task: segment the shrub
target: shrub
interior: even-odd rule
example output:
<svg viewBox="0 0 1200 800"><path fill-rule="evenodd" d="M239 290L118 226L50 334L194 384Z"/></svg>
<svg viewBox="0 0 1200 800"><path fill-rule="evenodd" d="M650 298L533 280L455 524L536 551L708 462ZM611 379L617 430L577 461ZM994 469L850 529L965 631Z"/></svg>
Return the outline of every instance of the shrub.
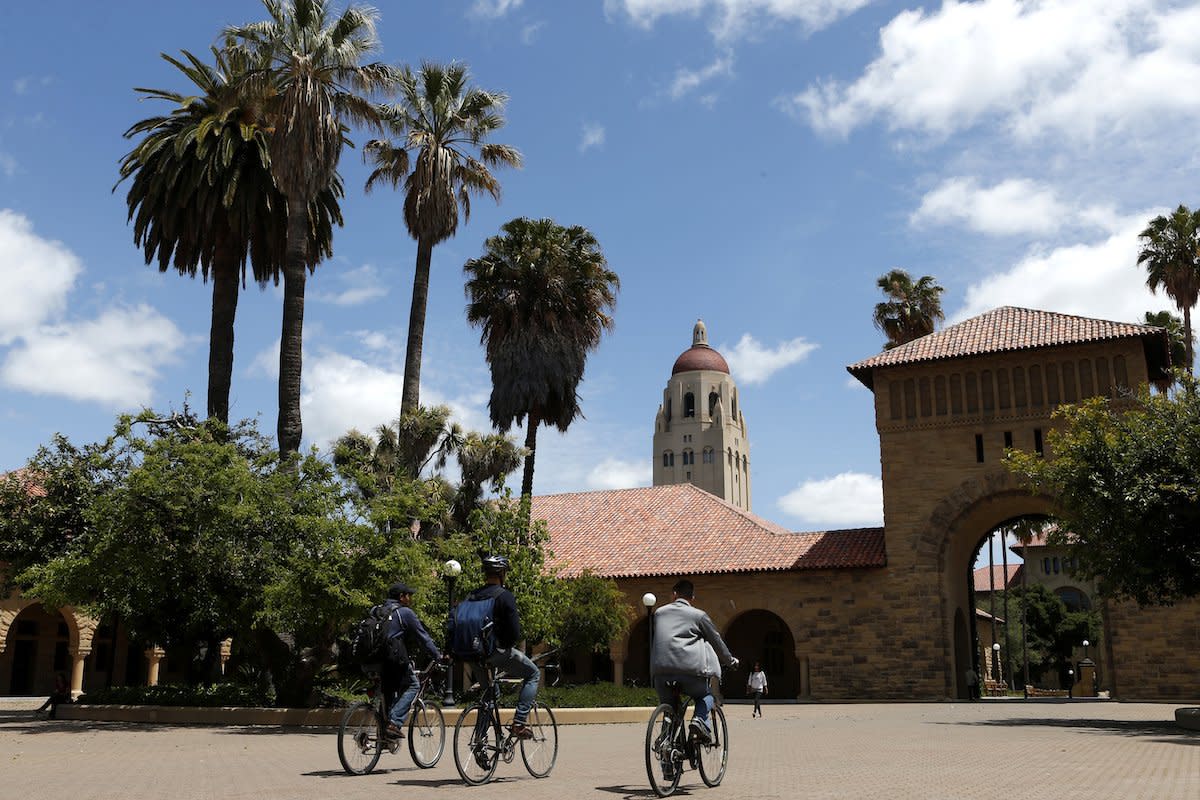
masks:
<svg viewBox="0 0 1200 800"><path fill-rule="evenodd" d="M153 705L199 707L264 707L272 705L271 699L261 690L254 687L229 683L219 683L208 686L169 685L113 687L90 690L78 699L79 703L102 705Z"/></svg>

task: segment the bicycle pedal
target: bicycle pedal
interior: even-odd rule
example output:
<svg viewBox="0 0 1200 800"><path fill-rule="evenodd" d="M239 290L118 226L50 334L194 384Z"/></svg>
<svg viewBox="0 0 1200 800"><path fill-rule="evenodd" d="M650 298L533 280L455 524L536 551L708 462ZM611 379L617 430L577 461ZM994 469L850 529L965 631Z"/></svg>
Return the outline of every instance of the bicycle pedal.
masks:
<svg viewBox="0 0 1200 800"><path fill-rule="evenodd" d="M514 747L508 746L503 749L502 754L502 758L506 764L511 763L514 761L516 751Z"/></svg>

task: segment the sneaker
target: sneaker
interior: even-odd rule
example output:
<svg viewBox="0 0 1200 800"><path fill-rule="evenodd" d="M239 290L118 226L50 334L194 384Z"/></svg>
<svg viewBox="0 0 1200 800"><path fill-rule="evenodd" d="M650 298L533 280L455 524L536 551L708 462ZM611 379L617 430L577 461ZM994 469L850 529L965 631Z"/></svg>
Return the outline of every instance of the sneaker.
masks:
<svg viewBox="0 0 1200 800"><path fill-rule="evenodd" d="M388 724L385 735L389 739L393 739L397 740L404 739L405 735L401 727L398 726L393 723Z"/></svg>
<svg viewBox="0 0 1200 800"><path fill-rule="evenodd" d="M697 740L703 743L711 743L712 739L712 734L707 722L693 717L690 724L690 730Z"/></svg>
<svg viewBox="0 0 1200 800"><path fill-rule="evenodd" d="M513 737L519 740L529 740L534 738L534 730L522 722L514 722L510 728L510 732Z"/></svg>

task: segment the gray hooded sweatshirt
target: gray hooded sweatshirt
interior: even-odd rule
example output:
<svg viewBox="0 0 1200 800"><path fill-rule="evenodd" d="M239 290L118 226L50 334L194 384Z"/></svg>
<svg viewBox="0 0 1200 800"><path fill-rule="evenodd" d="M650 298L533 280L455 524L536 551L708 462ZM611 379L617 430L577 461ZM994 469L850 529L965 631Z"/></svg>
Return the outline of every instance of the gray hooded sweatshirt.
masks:
<svg viewBox="0 0 1200 800"><path fill-rule="evenodd" d="M651 676L670 675L721 676L721 664L731 665L733 657L711 619L705 612L692 606L688 601L681 598L658 609L654 614L654 634L651 658Z"/></svg>

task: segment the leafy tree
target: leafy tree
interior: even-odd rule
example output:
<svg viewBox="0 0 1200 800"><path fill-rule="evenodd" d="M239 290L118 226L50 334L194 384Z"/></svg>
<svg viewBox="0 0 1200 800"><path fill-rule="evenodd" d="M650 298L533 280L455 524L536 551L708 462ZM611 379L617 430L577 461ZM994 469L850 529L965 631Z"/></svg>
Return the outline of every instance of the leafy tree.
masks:
<svg viewBox="0 0 1200 800"><path fill-rule="evenodd" d="M1144 312L1144 324L1163 328L1167 331L1170 361L1174 365L1182 365L1187 363L1188 342L1185 335L1182 320L1168 311L1163 310L1156 312ZM1167 391L1175 382L1174 375L1169 374L1155 381L1156 388L1163 392Z"/></svg>
<svg viewBox="0 0 1200 800"><path fill-rule="evenodd" d="M555 644L564 650L584 648L593 652L606 652L611 641L624 636L630 625L632 614L623 594L613 580L586 571L579 576L561 581L559 603L562 616L555 638Z"/></svg>
<svg viewBox="0 0 1200 800"><path fill-rule="evenodd" d="M1025 682L1036 682L1047 672L1058 671L1071 662L1074 650L1083 640L1098 641L1101 632L1099 616L1095 611L1069 611L1059 596L1042 584L1031 584L1013 588L1007 592L1009 607L1015 610L1025 603L1025 627L1023 631L1020 615L1014 613L1005 626L1006 645L1004 649L1005 657L1014 658L1014 666L1019 665L1022 635L1026 636L1030 673Z"/></svg>
<svg viewBox="0 0 1200 800"><path fill-rule="evenodd" d="M582 226L563 227L548 219L517 218L502 226L503 234L487 239L484 256L465 262L468 322L480 328L493 385L489 406L490 419L502 432L523 421L526 426L526 454L521 496L531 498L538 428L549 423L564 432L581 413L577 389L583 378L587 354L598 347L602 333L614 327L611 315L620 278L607 268L607 262L594 236Z"/></svg>
<svg viewBox="0 0 1200 800"><path fill-rule="evenodd" d="M1138 264L1147 268L1147 287L1156 292L1161 287L1182 312L1186 355L1185 365L1188 371L1192 370L1194 358L1191 311L1200 295L1200 210L1194 212L1182 204L1169 216L1156 216L1139 235L1140 244Z"/></svg>
<svg viewBox="0 0 1200 800"><path fill-rule="evenodd" d="M163 273L173 265L180 274L213 279L207 413L228 425L228 414L239 276L244 283L248 259L253 265L253 277L261 286L278 277L283 260L286 228L286 204L270 173L269 135L260 113L266 97L253 97L244 90L243 80L255 67L246 54L212 49L214 65L208 65L186 50L181 60L161 55L192 83L198 95L155 89L136 89L145 97L175 104L169 115L144 118L124 132L127 139L142 137L120 164L121 183L131 178L126 200L135 243L143 248L147 265L156 260ZM342 223L337 200L342 190L337 179L320 191L308 211L308 248L320 257L329 256L333 225Z"/></svg>
<svg viewBox="0 0 1200 800"><path fill-rule="evenodd" d="M937 323L944 319L940 298L944 288L937 284L932 276L923 276L914 283L910 274L903 269L893 269L878 279L877 285L888 299L875 306L873 317L874 325L883 332L887 338L885 349L893 348L933 332Z"/></svg>
<svg viewBox="0 0 1200 800"><path fill-rule="evenodd" d="M365 185L369 192L378 182L389 181L394 188L405 184L404 219L408 231L418 245L409 322L401 407L402 418L418 410L423 341L433 247L456 234L460 206L464 220L469 220L471 195L486 192L499 202L500 185L490 168L521 165L521 154L511 146L491 143L486 140L504 125L503 109L508 97L471 86L466 65L423 63L418 73L405 66L397 79L398 103L381 106L383 120L398 142L381 139L368 142L363 152L374 168Z"/></svg>
<svg viewBox="0 0 1200 800"><path fill-rule="evenodd" d="M1062 424L1049 432L1048 445L1054 456L1051 460L1016 450L1009 455L1008 464L1033 490L1055 497L1060 525L1048 534L1049 543L1068 547L1083 578L1095 579L1104 596L1131 599L1143 605L1164 604L1200 594L1200 542L1195 535L1200 523L1200 397L1195 379L1184 375L1181 387L1173 396L1140 393L1132 402L1115 405L1105 398L1095 398L1074 406L1061 406L1054 415Z"/></svg>
<svg viewBox="0 0 1200 800"><path fill-rule="evenodd" d="M244 83L246 93L270 97L264 110L273 129L270 138L270 164L275 183L287 201L286 251L283 272L284 302L280 352L278 443L281 457L298 452L302 436L300 403L303 319L306 275L321 260L308 244L309 209L317 197L333 185L348 123L378 124L377 108L365 97L389 84L394 72L385 65L361 62L380 46L375 29L378 13L369 7L351 7L335 15L330 0L262 0L270 19L225 29L234 52L245 51L256 64L270 64Z"/></svg>

